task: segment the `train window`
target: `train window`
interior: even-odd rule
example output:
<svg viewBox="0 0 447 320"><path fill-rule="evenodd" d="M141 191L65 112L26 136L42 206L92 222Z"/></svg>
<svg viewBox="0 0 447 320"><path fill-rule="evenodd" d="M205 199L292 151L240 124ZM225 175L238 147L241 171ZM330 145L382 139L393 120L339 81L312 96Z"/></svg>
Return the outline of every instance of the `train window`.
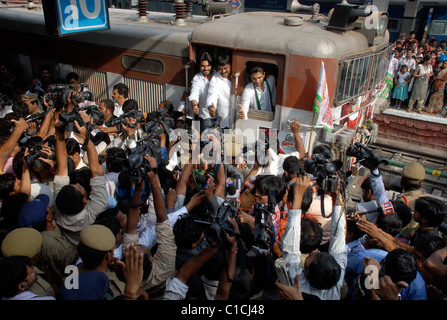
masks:
<svg viewBox="0 0 447 320"><path fill-rule="evenodd" d="M273 121L276 102L276 92L277 86L278 68L276 65L267 63L261 63L254 61L248 61L245 66L244 89L242 93L241 102L242 107L248 111L247 115L249 119L255 119L269 121ZM265 80L262 84L263 93L253 89L257 86L256 82L259 82L262 78Z"/></svg>
<svg viewBox="0 0 447 320"><path fill-rule="evenodd" d="M388 58L391 48L391 46L379 52L374 54L343 60L343 64L339 80L337 95L337 99L339 103L359 96L374 88L378 82L382 80L386 73L389 61Z"/></svg>
<svg viewBox="0 0 447 320"><path fill-rule="evenodd" d="M164 73L164 65L161 60L153 59L138 56L128 55L123 55L121 59L122 66L126 69L132 71L136 71L151 74L160 75Z"/></svg>
<svg viewBox="0 0 447 320"><path fill-rule="evenodd" d="M446 33L447 27L447 22L441 21L433 21L431 26L430 33L430 34L437 35L443 35Z"/></svg>
<svg viewBox="0 0 447 320"><path fill-rule="evenodd" d="M369 74L369 69L371 61L371 56L365 56L344 61L342 72L339 84L339 89L337 99L340 101L346 100L352 97L355 97L369 89L367 86L367 81Z"/></svg>

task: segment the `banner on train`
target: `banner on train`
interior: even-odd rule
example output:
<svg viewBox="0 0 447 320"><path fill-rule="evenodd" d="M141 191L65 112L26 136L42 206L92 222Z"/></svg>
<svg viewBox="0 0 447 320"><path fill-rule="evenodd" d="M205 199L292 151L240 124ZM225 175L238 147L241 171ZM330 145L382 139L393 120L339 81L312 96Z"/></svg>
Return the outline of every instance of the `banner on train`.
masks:
<svg viewBox="0 0 447 320"><path fill-rule="evenodd" d="M63 36L95 31L102 30L106 30L110 29L109 13L108 11L107 0L51 0L42 2L43 6L47 33L58 36Z"/></svg>

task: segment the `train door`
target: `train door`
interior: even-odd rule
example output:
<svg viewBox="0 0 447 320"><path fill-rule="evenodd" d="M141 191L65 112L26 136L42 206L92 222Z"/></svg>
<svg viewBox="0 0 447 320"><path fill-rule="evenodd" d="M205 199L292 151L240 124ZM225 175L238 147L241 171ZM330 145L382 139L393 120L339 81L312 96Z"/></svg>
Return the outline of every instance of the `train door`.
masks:
<svg viewBox="0 0 447 320"><path fill-rule="evenodd" d="M283 100L285 71L285 57L280 55L234 50L232 59L233 65L232 100L233 106L231 109L232 129L236 131L241 131L238 133L245 137L247 146L253 145L259 139L259 128L278 128L281 120L281 108L283 104ZM246 119L239 119L239 110L242 99L242 95L245 88L251 81L249 71L255 65L261 65L266 74L266 78L270 76L274 81L269 83L274 83L274 88L268 88L269 93L274 101L270 102L274 105L272 112L268 111L258 110L254 107L249 109Z"/></svg>

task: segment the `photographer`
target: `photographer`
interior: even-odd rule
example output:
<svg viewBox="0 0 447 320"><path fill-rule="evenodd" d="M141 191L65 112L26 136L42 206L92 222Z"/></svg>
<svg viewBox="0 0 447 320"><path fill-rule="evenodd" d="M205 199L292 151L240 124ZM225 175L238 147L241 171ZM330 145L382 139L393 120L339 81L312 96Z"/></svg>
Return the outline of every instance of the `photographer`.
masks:
<svg viewBox="0 0 447 320"><path fill-rule="evenodd" d="M331 166L335 163L332 159L332 150L327 146L323 144L315 146L312 152L312 158L306 160L304 166L306 172L312 174L315 181L312 186L313 193L311 206L306 214L310 217L314 218L323 227L323 238L319 250L327 252L331 233L331 220L330 215L332 211L332 197L326 188L334 188L335 184L334 179L340 180L340 177L337 173ZM330 187L329 184L330 180L332 182ZM327 172L330 167L331 172Z"/></svg>
<svg viewBox="0 0 447 320"><path fill-rule="evenodd" d="M190 288L188 285L190 279L214 257L220 252L218 247L209 246L196 255L189 259L178 271L176 275L169 278L166 283L166 289L163 300L183 300L185 299ZM239 234L238 225L234 219L228 217L228 222L232 225L234 235L230 236L227 232L225 235L225 244L228 248L228 259L226 265L222 270L213 300L228 300L230 295L230 290L234 283L232 280L235 278L236 274L237 255L238 249L238 243L236 235Z"/></svg>
<svg viewBox="0 0 447 320"><path fill-rule="evenodd" d="M175 268L176 246L171 224L168 216L160 182L156 169L158 165L155 159L147 155L144 157L148 162L152 170L147 173L150 182L153 198L156 216L156 230L158 247L156 253L151 259L152 268L149 277L145 280L143 282L141 286L144 290L152 290L164 288L165 283L167 279L175 274ZM137 203L133 205L140 205Z"/></svg>
<svg viewBox="0 0 447 320"><path fill-rule="evenodd" d="M92 140L88 141L86 148L90 169L93 177L90 181L91 193L88 199L86 190L79 184L70 184L67 166L67 153L65 141L65 127L60 124L59 117L59 111L54 114L54 121L56 129L56 152L57 170L54 179L54 185L55 213L56 221L62 230L65 237L69 242L75 245L79 244L79 233L85 227L93 223L99 214L108 208L108 198L103 169L98 160L98 154ZM87 136L87 127L81 127L75 120L75 126L85 140ZM82 114L84 122L88 122L88 117L84 114Z"/></svg>
<svg viewBox="0 0 447 320"><path fill-rule="evenodd" d="M87 89L88 88L81 84L80 78L78 74L74 72L71 72L66 75L66 81L70 86L72 90L67 99L68 105L68 110L72 110L74 108L82 108L94 105L96 105L92 98L88 99L82 99L81 93L90 93L93 97L93 93Z"/></svg>
<svg viewBox="0 0 447 320"><path fill-rule="evenodd" d="M145 133L143 129L144 123L139 119L137 119L138 115L137 114L133 115L129 113L127 117L126 114L123 114L124 120L120 125L122 129L121 133L115 138L111 142L107 147L108 148L115 147L119 147L127 151L136 147L137 145L137 141L144 137Z"/></svg>
<svg viewBox="0 0 447 320"><path fill-rule="evenodd" d="M104 120L102 125L97 126L96 129L102 132L109 134L110 141L111 141L116 137L118 136L118 130L117 126L113 126L112 124L114 120L118 118L114 114L115 105L113 101L109 99L105 99L100 101L98 108L102 112L104 116Z"/></svg>
<svg viewBox="0 0 447 320"><path fill-rule="evenodd" d="M346 222L343 216L342 200L333 193L333 208L331 216L331 235L328 252L313 251L304 262L304 270L300 267L301 257L300 247L301 227L301 217L302 199L304 194L309 187L311 180L308 174L298 178L293 189L293 201L292 208L289 209L286 230L283 237L283 255L288 264L290 279L294 279L299 273L299 287L304 294L315 296L322 300L340 300L340 290L343 282L347 260L347 255L345 243L345 230Z"/></svg>

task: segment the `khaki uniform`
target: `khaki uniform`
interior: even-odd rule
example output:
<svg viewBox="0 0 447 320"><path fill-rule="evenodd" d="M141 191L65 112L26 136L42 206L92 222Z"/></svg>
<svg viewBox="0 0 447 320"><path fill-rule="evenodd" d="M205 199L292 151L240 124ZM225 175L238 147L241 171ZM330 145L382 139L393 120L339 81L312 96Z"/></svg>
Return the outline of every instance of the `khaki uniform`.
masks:
<svg viewBox="0 0 447 320"><path fill-rule="evenodd" d="M44 274L41 270L37 269L36 273L38 276L36 281L28 290L39 296L50 296L55 297L56 295L54 290L50 283L43 278L42 277L43 273Z"/></svg>
<svg viewBox="0 0 447 320"><path fill-rule="evenodd" d="M420 190L413 190L402 194L398 196L396 200L401 201L407 204L411 210L412 214L414 214L414 210L415 202L418 198L425 196L426 194ZM413 218L408 225L401 230L400 235L401 236L407 239L409 239L416 231L419 225Z"/></svg>
<svg viewBox="0 0 447 320"><path fill-rule="evenodd" d="M412 162L405 165L401 173L402 177L413 183L419 183L425 179L425 169L422 165L417 162ZM398 196L396 200L404 202L410 209L414 216L415 203L417 199L427 195L420 189L407 191ZM418 226L418 223L412 219L410 223L405 227L401 230L400 235L407 239L411 237L415 232Z"/></svg>
<svg viewBox="0 0 447 320"><path fill-rule="evenodd" d="M112 293L114 298L124 294L125 288L125 282L119 280L115 272L109 271L107 272L105 272L105 273L109 279L110 285L110 287L109 287Z"/></svg>
<svg viewBox="0 0 447 320"><path fill-rule="evenodd" d="M47 271L48 275L48 280L53 287L57 290L63 284L63 280L66 276L65 271L66 266L74 264L78 256L77 250L75 246L65 240L60 230L58 228L53 231L44 231L41 233L43 239L41 255L42 263Z"/></svg>

